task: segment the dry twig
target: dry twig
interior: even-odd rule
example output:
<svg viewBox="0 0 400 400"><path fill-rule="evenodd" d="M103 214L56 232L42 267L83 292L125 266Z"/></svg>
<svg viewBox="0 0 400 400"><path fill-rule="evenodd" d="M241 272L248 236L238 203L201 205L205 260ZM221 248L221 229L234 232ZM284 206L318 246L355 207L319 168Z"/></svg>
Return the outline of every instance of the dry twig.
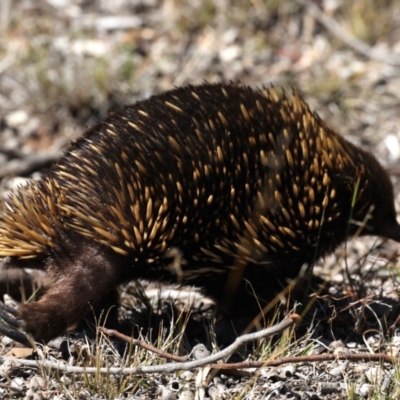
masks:
<svg viewBox="0 0 400 400"><path fill-rule="evenodd" d="M188 360L188 356L178 356L164 351L159 349L152 345L140 340L132 338L119 332L120 331L104 328L106 327L99 327L100 331L109 336L113 336L119 338L119 339L132 344L132 345L137 346L152 352L158 355L163 358L179 362L184 362Z"/></svg>
<svg viewBox="0 0 400 400"><path fill-rule="evenodd" d="M264 361L256 361L235 363L227 364L229 363L219 364L211 364L210 367L222 369L236 369L251 368L272 367L276 367L285 364L289 364L305 362L318 362L342 360L357 362L361 361L384 362L394 365L400 361L394 358L393 356L381 353L374 354L366 353L345 353L343 354L324 354L301 356L292 356L284 357L273 360L262 362Z"/></svg>
<svg viewBox="0 0 400 400"><path fill-rule="evenodd" d="M63 362L57 362L46 360L35 360L17 359L9 357L0 357L0 362L11 361L15 366L38 367L44 369L55 370L68 373L91 374L108 374L123 375L140 374L163 373L170 373L182 370L188 370L212 364L224 358L226 359L238 350L244 344L280 333L296 323L300 317L296 314L290 314L287 318L275 325L253 333L243 335L237 338L231 345L219 352L198 360L175 363L167 363L162 365L150 366L126 367L96 368L98 367L76 367L67 365ZM214 364L218 369L221 364Z"/></svg>

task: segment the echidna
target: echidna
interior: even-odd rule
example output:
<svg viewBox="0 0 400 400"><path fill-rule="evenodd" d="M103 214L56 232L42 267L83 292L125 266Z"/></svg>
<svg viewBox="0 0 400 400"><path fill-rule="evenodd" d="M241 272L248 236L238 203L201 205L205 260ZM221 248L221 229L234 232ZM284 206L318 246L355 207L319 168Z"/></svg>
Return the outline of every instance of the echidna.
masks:
<svg viewBox="0 0 400 400"><path fill-rule="evenodd" d="M248 313L257 309L259 299L267 298L272 284L296 276L305 262L309 264L332 251L349 236L356 233L377 235L400 241L400 227L396 220L392 186L388 176L374 156L354 146L329 128L298 95L279 94L275 89L254 89L237 84L205 84L176 89L137 103L111 115L87 131L41 179L12 193L0 218L0 257L9 256L11 266L45 269L53 285L38 302L20 305L16 321L2 313L13 327L1 326L0 331L19 340L19 328L32 334L37 341L48 341L61 333L88 310L88 304L100 300L122 282L138 278L199 286L220 305L231 290L229 276L232 270L243 268L230 308L237 313ZM259 298L245 302L246 295Z"/></svg>

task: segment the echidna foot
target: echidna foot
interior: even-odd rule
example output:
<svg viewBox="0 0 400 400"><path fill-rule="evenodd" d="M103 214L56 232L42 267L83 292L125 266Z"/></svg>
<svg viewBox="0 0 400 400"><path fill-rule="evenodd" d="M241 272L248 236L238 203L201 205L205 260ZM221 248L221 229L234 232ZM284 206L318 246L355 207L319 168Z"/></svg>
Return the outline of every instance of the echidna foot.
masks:
<svg viewBox="0 0 400 400"><path fill-rule="evenodd" d="M28 338L25 333L20 330L21 324L19 320L17 319L18 315L18 311L13 308L6 305L0 301L0 333L12 339L13 340L28 346L30 346L30 342Z"/></svg>

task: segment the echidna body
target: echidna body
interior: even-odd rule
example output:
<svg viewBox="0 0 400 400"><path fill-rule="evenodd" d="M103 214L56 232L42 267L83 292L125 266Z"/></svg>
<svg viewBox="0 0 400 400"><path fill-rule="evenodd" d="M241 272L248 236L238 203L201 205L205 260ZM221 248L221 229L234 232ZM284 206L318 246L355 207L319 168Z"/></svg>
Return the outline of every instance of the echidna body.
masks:
<svg viewBox="0 0 400 400"><path fill-rule="evenodd" d="M99 300L123 281L140 278L199 286L221 304L229 291L228 277L235 269L244 268L232 302L234 311L247 313L251 307L242 298L250 292L265 299L271 287L270 282L285 282L285 278L295 276L302 266L332 251L349 236L357 232L400 240L400 228L396 221L392 186L386 173L372 155L359 149L334 132L297 96L280 95L273 89L256 89L234 84L205 85L180 88L135 104L111 115L86 132L40 180L18 190L10 198L0 220L0 256L10 256L12 266L44 268L52 279L52 287L37 303L21 305L19 312L22 328L39 341L47 341L61 333L87 311L89 303Z"/></svg>

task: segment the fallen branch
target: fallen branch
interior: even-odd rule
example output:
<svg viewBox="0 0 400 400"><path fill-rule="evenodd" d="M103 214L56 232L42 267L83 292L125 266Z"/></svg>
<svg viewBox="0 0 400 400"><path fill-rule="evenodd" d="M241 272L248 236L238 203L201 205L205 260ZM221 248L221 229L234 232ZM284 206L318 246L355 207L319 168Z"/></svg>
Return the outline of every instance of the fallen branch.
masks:
<svg viewBox="0 0 400 400"><path fill-rule="evenodd" d="M22 366L29 367L35 367L59 371L67 373L92 374L109 374L124 375L139 374L162 373L170 373L182 370L189 370L215 363L220 360L228 357L237 351L244 344L280 333L295 324L300 317L296 314L291 314L282 321L275 325L253 333L243 335L237 338L231 345L219 352L198 360L174 363L167 363L162 365L150 366L126 367L96 368L98 367L76 367L67 365L63 362L57 362L46 360L34 360L18 359L10 357L0 357L0 362L11 362L16 367ZM214 364L219 368L221 364Z"/></svg>

